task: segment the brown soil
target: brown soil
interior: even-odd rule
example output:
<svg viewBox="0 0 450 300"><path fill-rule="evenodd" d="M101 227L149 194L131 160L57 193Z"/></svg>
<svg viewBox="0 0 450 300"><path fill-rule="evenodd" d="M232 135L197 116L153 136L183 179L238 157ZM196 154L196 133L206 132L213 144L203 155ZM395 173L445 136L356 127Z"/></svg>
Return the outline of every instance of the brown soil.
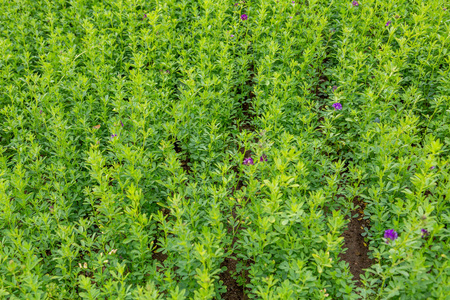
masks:
<svg viewBox="0 0 450 300"><path fill-rule="evenodd" d="M168 255L161 252L159 252L161 247L160 246L157 242L157 240L155 237L154 243L155 247L153 250L152 256L153 260L157 260L158 261L162 264L167 259ZM168 213L168 209L167 211L164 207L163 209L163 213L166 212Z"/></svg>
<svg viewBox="0 0 450 300"><path fill-rule="evenodd" d="M344 244L343 248L347 248L347 250L339 255L340 259L349 263L350 271L353 275L355 280L357 280L356 285L361 286L360 275L365 273L365 269L369 268L373 263L368 254L369 250L367 245L364 240L364 236L360 235L364 232L364 227L369 227L369 221L363 219L364 214L363 210L365 206L364 202L363 202L358 199L354 200L355 209L352 213L352 217L347 229L342 235L344 238Z"/></svg>
<svg viewBox="0 0 450 300"><path fill-rule="evenodd" d="M236 274L236 265L240 262L242 262L242 259L236 259L232 257L228 257L222 262L221 267L226 266L227 270L219 274L219 278L223 283L226 288L226 292L221 295L222 299L229 300L235 300L248 299L244 292L244 287L239 285L236 280L231 274ZM241 275L245 278L245 282L247 283L251 282L246 271L241 271ZM233 239L229 248L233 249L235 244L238 239L237 234ZM233 207L231 214L234 219L238 218L236 211L236 207ZM233 228L227 223L227 230L229 235L233 235ZM244 230L246 226L242 226L240 222L236 231ZM239 189L243 186L241 181L239 181L240 184ZM223 250L228 251L228 246Z"/></svg>
<svg viewBox="0 0 450 300"><path fill-rule="evenodd" d="M219 274L220 279L226 288L226 292L221 295L222 299L229 300L247 300L248 298L245 294L243 286L238 285L237 281L232 275L236 276L236 267L238 263L242 262L242 260L231 257L226 257L220 267L226 266L227 270ZM242 114L241 119L236 118L238 131L241 132L244 130L249 131L255 131L255 128L251 121L255 118L252 102L255 97L255 95L252 88L244 99L240 99L239 103L241 112ZM254 65L250 63L249 70L249 77L245 84L251 87L253 86L253 79L255 75L254 69ZM232 189L231 194L234 195L236 191L241 189L246 184L239 178L237 185ZM249 150L245 151L245 148L240 147L239 152L243 154L245 159L251 156L251 151ZM247 271L242 271L241 276L245 277L245 282L249 283L249 275ZM230 247L233 249L238 238L236 235L232 241ZM237 178L239 175L239 167L235 166L233 169ZM235 208L233 208L231 213L233 218L236 219L237 217ZM228 233L232 234L233 230L229 224L227 224ZM239 223L237 230L242 230L246 227L241 227L241 223ZM244 91L238 89L237 93L241 94Z"/></svg>
<svg viewBox="0 0 450 300"><path fill-rule="evenodd" d="M153 252L152 257L155 260L159 261L161 264L167 259L168 255L161 252Z"/></svg>
<svg viewBox="0 0 450 300"><path fill-rule="evenodd" d="M244 292L244 288L238 285L237 281L230 275L236 272L236 266L238 261L232 258L226 258L221 265L222 268L224 266L228 269L219 275L220 279L226 287L226 292L222 295L222 299L229 300L239 300L248 299Z"/></svg>
<svg viewBox="0 0 450 300"><path fill-rule="evenodd" d="M189 174L191 171L189 165L190 161L189 156L185 155L187 156L183 159L180 159L180 163L182 168L183 168L185 172ZM177 153L182 153L182 151L181 142L178 140L176 140L174 144L174 149L176 152Z"/></svg>

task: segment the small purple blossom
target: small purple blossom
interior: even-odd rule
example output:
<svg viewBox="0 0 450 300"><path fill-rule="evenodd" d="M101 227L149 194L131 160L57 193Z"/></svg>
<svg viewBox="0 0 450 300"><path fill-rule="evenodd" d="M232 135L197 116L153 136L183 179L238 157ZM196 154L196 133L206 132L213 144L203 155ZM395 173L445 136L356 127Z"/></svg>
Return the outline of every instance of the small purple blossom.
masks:
<svg viewBox="0 0 450 300"><path fill-rule="evenodd" d="M388 229L390 230L385 230L384 237L385 238L387 239L386 243L390 242L388 241L389 239L393 241L397 239L398 237L398 233L393 229Z"/></svg>
<svg viewBox="0 0 450 300"><path fill-rule="evenodd" d="M263 154L260 158L260 162L268 161L267 160L267 155Z"/></svg>
<svg viewBox="0 0 450 300"><path fill-rule="evenodd" d="M122 121L120 121L121 126L123 127L124 125Z"/></svg>
<svg viewBox="0 0 450 300"><path fill-rule="evenodd" d="M385 26L387 27L388 26L391 24L391 21L388 21Z"/></svg>
<svg viewBox="0 0 450 300"><path fill-rule="evenodd" d="M430 167L430 171L431 170L435 169L435 166Z"/></svg>
<svg viewBox="0 0 450 300"><path fill-rule="evenodd" d="M352 4L354 7L359 6L359 5L358 1L353 1Z"/></svg>
<svg viewBox="0 0 450 300"><path fill-rule="evenodd" d="M234 37L233 33L232 35L231 33L231 37Z"/></svg>
<svg viewBox="0 0 450 300"><path fill-rule="evenodd" d="M245 158L243 162L244 165L254 165L254 162L252 158L250 157L246 158Z"/></svg>
<svg viewBox="0 0 450 300"><path fill-rule="evenodd" d="M332 87L333 93L337 88L337 86L336 85Z"/></svg>
<svg viewBox="0 0 450 300"><path fill-rule="evenodd" d="M249 17L245 14L242 14L241 16L241 20L247 20L248 18Z"/></svg>
<svg viewBox="0 0 450 300"><path fill-rule="evenodd" d="M341 110L342 108L342 104L340 103L335 103L331 106L334 108L336 109L334 110Z"/></svg>
<svg viewBox="0 0 450 300"><path fill-rule="evenodd" d="M40 110L39 113L42 114L43 112L44 111Z"/></svg>
<svg viewBox="0 0 450 300"><path fill-rule="evenodd" d="M429 232L425 229L421 229L422 237L422 238L428 236L429 234Z"/></svg>
<svg viewBox="0 0 450 300"><path fill-rule="evenodd" d="M113 138L117 137L117 134L112 134L111 137L111 139L115 139Z"/></svg>
<svg viewBox="0 0 450 300"><path fill-rule="evenodd" d="M147 16L148 15L144 14L143 19L147 18Z"/></svg>

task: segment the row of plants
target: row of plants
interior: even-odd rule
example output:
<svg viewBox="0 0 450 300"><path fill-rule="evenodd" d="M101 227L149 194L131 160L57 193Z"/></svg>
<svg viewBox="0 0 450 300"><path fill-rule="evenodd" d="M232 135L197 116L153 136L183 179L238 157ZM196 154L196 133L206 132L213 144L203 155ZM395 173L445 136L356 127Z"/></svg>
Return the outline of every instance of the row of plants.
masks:
<svg viewBox="0 0 450 300"><path fill-rule="evenodd" d="M444 299L449 292L448 279L448 148L449 62L447 54L450 16L442 1L385 3L373 0L361 1L200 1L118 0L36 1L19 0L0 3L1 7L0 156L0 296L9 299L225 299L230 288L222 279L229 259L237 262L236 272L231 274L249 299L354 299L417 298ZM346 262L338 256L343 252L344 232L356 198L363 202L364 218L370 222L364 233L374 263L357 285Z"/></svg>
<svg viewBox="0 0 450 300"><path fill-rule="evenodd" d="M356 299L355 286L348 268L338 257L343 240L340 236L345 225L344 214L328 203L338 192L338 185L341 180L339 172L343 166L342 161L334 162L332 158L323 153L321 135L318 129L320 122L318 115L321 101L326 101L319 90L327 54L326 50L332 37L327 30L333 11L322 2L305 4L288 1L277 4L271 4L259 0L252 8L249 18L253 35L249 37L253 52L255 73L253 80L254 97L252 101L255 116L253 120L256 129L245 139L241 139L241 145L251 149L254 162L244 166L245 187L235 197L239 204L238 215L245 222L238 236L237 256L243 259L242 268L248 269L250 297L260 299L299 299L312 298L316 299L335 298Z"/></svg>
<svg viewBox="0 0 450 300"><path fill-rule="evenodd" d="M449 292L447 267L448 243L448 204L445 200L448 183L447 112L449 101L447 93L449 62L445 55L448 47L448 23L450 19L443 2L410 3L402 0L396 4L372 1L368 1L354 6L342 5L338 10L342 20L354 25L350 28L347 24L336 24L336 33L341 36L333 46L332 62L335 66L328 69L331 80L337 87L331 97L333 101L341 103L343 108L335 119L330 120L335 130L342 134L340 140L344 140L345 155L349 161L349 175L344 194L350 199L361 197L366 205L364 212L371 225L365 231L374 264L363 279L365 290L362 295L379 299L390 298L423 298L444 299ZM338 138L331 145L340 143Z"/></svg>

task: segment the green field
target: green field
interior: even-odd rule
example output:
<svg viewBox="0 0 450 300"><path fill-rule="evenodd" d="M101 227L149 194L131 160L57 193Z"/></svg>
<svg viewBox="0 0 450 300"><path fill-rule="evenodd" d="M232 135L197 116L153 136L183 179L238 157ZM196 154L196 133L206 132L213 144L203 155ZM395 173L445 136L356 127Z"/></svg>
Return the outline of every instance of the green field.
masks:
<svg viewBox="0 0 450 300"><path fill-rule="evenodd" d="M450 201L450 2L446 0L302 0L255 0L249 1L201 0L0 0L0 299L399 299L450 299Z"/></svg>

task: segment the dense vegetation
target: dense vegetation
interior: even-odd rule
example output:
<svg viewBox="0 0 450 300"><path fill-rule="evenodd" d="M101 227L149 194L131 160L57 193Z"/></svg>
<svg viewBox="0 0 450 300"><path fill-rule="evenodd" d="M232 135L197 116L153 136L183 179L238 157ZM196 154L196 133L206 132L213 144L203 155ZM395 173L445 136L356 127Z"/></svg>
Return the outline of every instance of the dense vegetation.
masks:
<svg viewBox="0 0 450 300"><path fill-rule="evenodd" d="M447 196L450 190L450 4L446 1L253 0L249 1L203 0L1 0L0 12L0 299L276 299L446 299L450 294L449 240L450 206ZM368 264L360 277L352 274L349 262L342 258L349 241L343 235L352 219L361 221Z"/></svg>

